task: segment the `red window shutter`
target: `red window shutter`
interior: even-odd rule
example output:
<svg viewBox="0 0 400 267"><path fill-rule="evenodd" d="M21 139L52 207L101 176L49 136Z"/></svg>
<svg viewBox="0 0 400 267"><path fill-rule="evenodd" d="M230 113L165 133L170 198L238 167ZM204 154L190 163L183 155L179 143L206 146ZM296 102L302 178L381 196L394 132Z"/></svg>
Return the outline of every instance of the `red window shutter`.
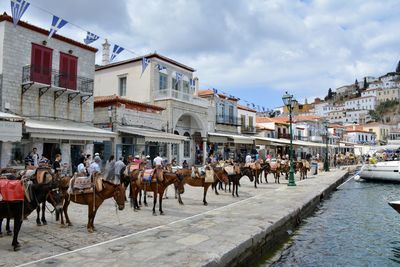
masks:
<svg viewBox="0 0 400 267"><path fill-rule="evenodd" d="M60 78L59 82L61 87L68 88L66 89L76 90L77 86L77 57L62 53L60 53Z"/></svg>
<svg viewBox="0 0 400 267"><path fill-rule="evenodd" d="M31 61L31 81L36 82L47 84L51 84L51 78L52 56L52 49L42 46L36 44L32 44Z"/></svg>

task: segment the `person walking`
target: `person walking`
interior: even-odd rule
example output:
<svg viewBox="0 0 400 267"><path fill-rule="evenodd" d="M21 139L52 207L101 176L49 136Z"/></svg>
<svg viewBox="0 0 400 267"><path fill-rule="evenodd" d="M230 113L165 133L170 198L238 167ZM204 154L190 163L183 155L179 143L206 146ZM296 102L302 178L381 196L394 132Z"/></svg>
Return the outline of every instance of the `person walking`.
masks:
<svg viewBox="0 0 400 267"><path fill-rule="evenodd" d="M114 155L111 155L106 163L105 170L105 177L107 181L113 181L115 176L115 162Z"/></svg>
<svg viewBox="0 0 400 267"><path fill-rule="evenodd" d="M97 156L93 159L95 160L90 164L89 171L89 175L92 176L94 172L95 173L100 173L101 171L100 167L101 159L99 156Z"/></svg>
<svg viewBox="0 0 400 267"><path fill-rule="evenodd" d="M31 155L33 161L33 165L34 167L38 167L39 163L39 154L37 153L37 149L35 146L32 150Z"/></svg>
<svg viewBox="0 0 400 267"><path fill-rule="evenodd" d="M121 171L124 167L126 167L125 163L123 161L123 157L120 157L118 161L114 163L114 178L113 180L114 184L118 184L120 183L120 179Z"/></svg>

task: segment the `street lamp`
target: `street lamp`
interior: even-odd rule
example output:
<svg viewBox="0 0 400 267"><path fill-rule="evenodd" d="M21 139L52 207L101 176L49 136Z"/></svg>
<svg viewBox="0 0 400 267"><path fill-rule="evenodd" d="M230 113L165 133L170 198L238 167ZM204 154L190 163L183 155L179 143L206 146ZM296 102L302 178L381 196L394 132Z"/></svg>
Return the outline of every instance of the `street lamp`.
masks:
<svg viewBox="0 0 400 267"><path fill-rule="evenodd" d="M112 117L112 113L113 109L112 111L112 106L110 106L109 105L108 110L109 124L112 132L113 130L113 124Z"/></svg>
<svg viewBox="0 0 400 267"><path fill-rule="evenodd" d="M290 137L290 150L289 154L290 158L290 166L289 177L288 186L296 186L295 180L294 177L294 171L293 152L293 147L292 140L293 142L292 123L292 112L297 102L293 97L294 96L287 93L289 92L285 92L285 95L281 96L284 104L287 108L289 112L289 117Z"/></svg>
<svg viewBox="0 0 400 267"><path fill-rule="evenodd" d="M329 123L328 120L325 119L323 122L324 128L325 126L326 140L325 139L326 143L325 156L324 168L325 172L328 172L329 171L329 167L328 150L328 127Z"/></svg>

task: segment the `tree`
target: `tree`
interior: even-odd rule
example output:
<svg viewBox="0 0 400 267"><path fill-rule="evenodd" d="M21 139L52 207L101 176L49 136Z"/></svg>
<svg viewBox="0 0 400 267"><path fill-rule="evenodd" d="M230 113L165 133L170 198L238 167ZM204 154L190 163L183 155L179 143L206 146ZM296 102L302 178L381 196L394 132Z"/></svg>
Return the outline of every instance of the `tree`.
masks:
<svg viewBox="0 0 400 267"><path fill-rule="evenodd" d="M399 60L396 70L397 73L400 73L400 62Z"/></svg>
<svg viewBox="0 0 400 267"><path fill-rule="evenodd" d="M368 85L367 80L365 76L364 78L363 89L365 90L369 87L369 83Z"/></svg>
<svg viewBox="0 0 400 267"><path fill-rule="evenodd" d="M333 97L333 93L331 88L329 88L328 90L328 94L325 98L324 97L325 101L331 100Z"/></svg>

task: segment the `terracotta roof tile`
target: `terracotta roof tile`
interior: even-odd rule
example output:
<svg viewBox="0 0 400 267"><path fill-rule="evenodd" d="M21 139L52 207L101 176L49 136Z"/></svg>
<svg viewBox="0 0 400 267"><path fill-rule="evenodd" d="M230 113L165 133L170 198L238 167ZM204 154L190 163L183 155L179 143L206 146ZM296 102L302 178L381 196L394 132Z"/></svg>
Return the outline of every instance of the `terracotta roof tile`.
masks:
<svg viewBox="0 0 400 267"><path fill-rule="evenodd" d="M102 107L114 104L118 105L119 104L124 104L130 106L133 110L136 107L142 110L143 110L143 108L149 111L160 111L165 110L164 108L154 105L139 102L124 98L114 95L110 95L108 96L95 96L94 99L94 107Z"/></svg>
<svg viewBox="0 0 400 267"><path fill-rule="evenodd" d="M243 110L250 111L251 112L255 112L256 114L257 111L248 107L240 105L237 105L237 108Z"/></svg>

